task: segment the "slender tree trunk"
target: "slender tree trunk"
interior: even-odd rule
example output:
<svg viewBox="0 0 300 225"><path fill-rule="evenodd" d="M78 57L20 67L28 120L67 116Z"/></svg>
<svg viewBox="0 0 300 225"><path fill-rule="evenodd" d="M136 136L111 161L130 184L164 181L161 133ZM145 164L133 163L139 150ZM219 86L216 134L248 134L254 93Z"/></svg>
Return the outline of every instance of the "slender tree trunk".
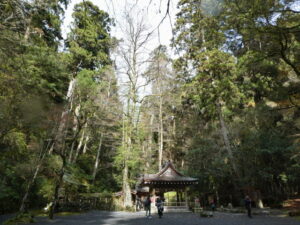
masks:
<svg viewBox="0 0 300 225"><path fill-rule="evenodd" d="M146 160L146 165L147 171L149 170L150 166L150 156L152 152L153 138L153 127L154 117L153 113L151 113L150 120L150 133L148 139L148 147L145 162Z"/></svg>
<svg viewBox="0 0 300 225"><path fill-rule="evenodd" d="M37 176L39 172L40 168L42 165L44 159L48 151L53 145L52 141L48 139L46 147L42 146L42 150L41 148L39 159L33 175L27 186L26 191L22 199L21 204L19 211L22 213L27 211L27 204L26 204L28 200L29 193L32 186L35 182Z"/></svg>
<svg viewBox="0 0 300 225"><path fill-rule="evenodd" d="M173 131L172 129L173 133L173 138L177 137L176 136L176 120L174 117L173 122Z"/></svg>
<svg viewBox="0 0 300 225"><path fill-rule="evenodd" d="M19 211L22 213L26 212L28 210L27 207L28 207L27 204L29 193L32 186L35 182L37 176L39 172L41 166L48 150L48 146L51 144L48 142L46 149L42 149L41 156L40 154L39 160L35 169L35 171L31 179L27 185L26 191L22 199L21 204Z"/></svg>
<svg viewBox="0 0 300 225"><path fill-rule="evenodd" d="M78 126L78 119L80 115L80 111L81 105L79 104L75 109L75 116L73 120L73 127L74 139L72 143L70 151L69 156L68 162L71 163L72 161L73 154L76 141L76 139L75 141L77 134L78 136L77 131L79 127Z"/></svg>
<svg viewBox="0 0 300 225"><path fill-rule="evenodd" d="M63 162L58 179L58 180L55 187L53 199L52 204L49 211L49 219L53 220L52 219L54 218L54 215L59 198L59 190L63 182L63 178L65 171L66 164L66 160L63 156L62 158Z"/></svg>
<svg viewBox="0 0 300 225"><path fill-rule="evenodd" d="M66 106L63 112L62 113L61 118L58 129L55 139L53 148L55 149L57 148L61 150L63 142L64 142L64 137L68 116L72 108L72 104L73 96L75 88L76 81L74 77L69 83L69 85L67 95L68 104Z"/></svg>
<svg viewBox="0 0 300 225"><path fill-rule="evenodd" d="M218 189L216 189L215 193L216 197L216 201L217 205L220 205L220 199Z"/></svg>
<svg viewBox="0 0 300 225"><path fill-rule="evenodd" d="M90 137L87 135L85 139L85 141L83 150L83 154L85 154L87 150L87 145Z"/></svg>
<svg viewBox="0 0 300 225"><path fill-rule="evenodd" d="M71 146L71 150L70 150L68 162L71 163L72 162L72 158L74 149L75 141L73 141Z"/></svg>
<svg viewBox="0 0 300 225"><path fill-rule="evenodd" d="M290 60L286 54L286 51L288 47L284 44L286 40L286 36L284 35L283 34L281 38L284 38L284 40L281 40L280 43L281 48L280 53L282 59L285 63L291 67L298 77L300 76L300 71L294 63Z"/></svg>
<svg viewBox="0 0 300 225"><path fill-rule="evenodd" d="M29 39L31 30L32 17L30 14L30 18L27 19L27 22L25 18L26 23L26 27L25 31L24 38L25 43L27 43Z"/></svg>
<svg viewBox="0 0 300 225"><path fill-rule="evenodd" d="M93 179L92 183L94 184L97 172L98 169L100 156L102 144L103 137L103 133L101 133L100 137L99 144L96 157L94 168L93 175Z"/></svg>
<svg viewBox="0 0 300 225"><path fill-rule="evenodd" d="M123 179L122 181L123 185L122 190L123 188L123 198L124 196L123 205L125 207L130 207L132 206L131 189L129 183L128 172L129 174L128 167L128 159L129 151L131 151L131 131L132 127L128 127L132 125L132 123L129 124L128 121L124 121L123 126L124 133L123 134L124 136L123 141L124 141L122 144L125 151L124 163L123 174ZM128 104L127 109L128 113L130 108L130 107ZM129 120L129 118L126 119Z"/></svg>
<svg viewBox="0 0 300 225"><path fill-rule="evenodd" d="M128 179L128 166L126 161L125 160L125 164L123 172L123 187L124 201L124 205L125 209L127 207L132 207L132 201L131 190Z"/></svg>
<svg viewBox="0 0 300 225"><path fill-rule="evenodd" d="M49 149L48 153L49 155L52 154L54 147L54 143L52 143L51 147Z"/></svg>
<svg viewBox="0 0 300 225"><path fill-rule="evenodd" d="M76 149L76 151L73 159L72 162L75 163L77 159L81 148L83 143L83 141L85 137L85 132L87 128L88 123L86 122L84 125L83 131L82 131L80 139ZM85 148L86 150L86 146L84 146Z"/></svg>
<svg viewBox="0 0 300 225"><path fill-rule="evenodd" d="M221 109L221 105L219 104L217 104L217 108L219 116L219 119L221 127L221 133L223 137L224 142L226 150L227 150L228 156L230 160L231 165L233 169L233 170L238 178L239 182L240 180L240 174L237 168L233 154L228 135L228 130L225 123Z"/></svg>
<svg viewBox="0 0 300 225"><path fill-rule="evenodd" d="M160 128L160 135L159 152L158 162L159 172L162 168L162 164L163 152L163 128L164 130L163 126L163 122L162 107L162 96L160 95L159 112L159 118L160 122L159 120Z"/></svg>
<svg viewBox="0 0 300 225"><path fill-rule="evenodd" d="M29 38L30 32L30 25L28 24L26 28L24 38L25 42L27 42Z"/></svg>
<svg viewBox="0 0 300 225"><path fill-rule="evenodd" d="M58 129L57 134L55 138L53 148L56 153L61 156L62 161L62 165L54 191L53 199L51 207L50 206L49 217L51 219L53 219L54 215L54 214L58 200L59 188L60 188L63 181L63 177L65 172L66 162L65 141L66 131L69 113L71 111L73 103L73 97L76 84L76 78L74 78L70 81L67 96L68 103L65 108L62 114Z"/></svg>
<svg viewBox="0 0 300 225"><path fill-rule="evenodd" d="M78 157L80 150L82 146L85 135L85 128L82 132L79 142L79 143L76 150L75 155L72 161L74 163L75 163ZM86 122L85 127L86 129L87 124Z"/></svg>

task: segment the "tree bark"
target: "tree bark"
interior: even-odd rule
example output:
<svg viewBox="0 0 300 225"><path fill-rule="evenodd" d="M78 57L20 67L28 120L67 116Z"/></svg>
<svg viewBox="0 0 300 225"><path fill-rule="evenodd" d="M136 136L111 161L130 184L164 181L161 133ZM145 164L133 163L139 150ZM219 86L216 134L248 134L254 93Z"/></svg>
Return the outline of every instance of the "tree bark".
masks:
<svg viewBox="0 0 300 225"><path fill-rule="evenodd" d="M163 123L162 106L162 96L160 95L159 112L159 117L160 123L159 121L160 127L160 135L159 152L158 162L159 172L162 168L162 164L163 152ZM161 90L160 91L161 93Z"/></svg>
<svg viewBox="0 0 300 225"><path fill-rule="evenodd" d="M153 113L151 113L150 120L150 133L148 137L148 145L146 157L145 162L146 160L146 165L147 171L146 171L147 173L150 167L150 162L149 160L152 152L153 138L153 127L154 117Z"/></svg>
<svg viewBox="0 0 300 225"><path fill-rule="evenodd" d="M131 190L128 179L128 166L126 161L125 160L125 164L123 172L123 193L124 201L124 205L125 209L127 207L132 207L132 201Z"/></svg>
<svg viewBox="0 0 300 225"><path fill-rule="evenodd" d="M72 158L74 150L75 141L73 141L71 146L71 150L70 150L68 162L71 163L72 162Z"/></svg>
<svg viewBox="0 0 300 225"><path fill-rule="evenodd" d="M217 107L218 112L219 116L219 119L221 127L221 132L224 142L226 150L227 150L228 156L229 157L232 168L238 179L240 182L240 174L237 168L233 154L229 139L228 130L225 123L221 109L221 106L218 102Z"/></svg>
<svg viewBox="0 0 300 225"><path fill-rule="evenodd" d="M82 135L81 135L79 143L76 150L75 155L72 161L74 163L75 163L78 157L80 150L82 146L85 135L85 128L82 132ZM85 126L86 128L87 124L86 122Z"/></svg>
<svg viewBox="0 0 300 225"><path fill-rule="evenodd" d="M85 154L87 150L87 145L89 140L89 136L87 135L85 139L85 141L83 150L83 154Z"/></svg>
<svg viewBox="0 0 300 225"><path fill-rule="evenodd" d="M123 205L126 209L126 207L131 207L132 205L131 190L128 179L128 172L129 174L128 167L128 159L129 151L131 151L131 131L132 127L128 127L132 125L132 123L129 124L124 117L123 128L124 131L123 136L124 134L122 146L125 151L124 163L123 174L123 179L122 181L123 185L122 190L123 188ZM128 104L127 108L127 112L130 112L130 107ZM130 118L126 118L127 120Z"/></svg>
<svg viewBox="0 0 300 225"><path fill-rule="evenodd" d="M96 157L94 168L93 175L93 179L92 183L94 184L98 168L100 156L102 144L103 137L103 133L101 133L100 137L99 144Z"/></svg>
<svg viewBox="0 0 300 225"><path fill-rule="evenodd" d="M49 211L49 219L51 219L51 221L54 217L54 215L59 198L59 190L63 181L63 177L65 172L66 162L66 160L63 156L62 158L63 162L58 179L58 180L55 187L53 199L52 204Z"/></svg>
<svg viewBox="0 0 300 225"><path fill-rule="evenodd" d="M27 207L28 195L29 197L30 190L33 184L34 184L39 171L45 157L47 152L50 145L50 143L49 141L45 149L43 148L42 148L38 163L35 169L35 171L31 179L28 183L27 186L26 191L22 199L20 209L19 208L20 213L23 213L27 211L28 210Z"/></svg>
<svg viewBox="0 0 300 225"><path fill-rule="evenodd" d="M290 60L286 54L286 52L284 52L288 49L287 42L287 38L284 34L280 36L282 37L281 38L285 39L284 40L280 40L280 44L281 48L280 53L282 59L285 63L291 67L298 77L300 76L300 71L294 63Z"/></svg>
<svg viewBox="0 0 300 225"><path fill-rule="evenodd" d="M61 157L62 161L62 165L54 191L54 194L52 204L50 208L49 214L49 218L53 220L54 214L58 200L59 189L63 181L63 177L65 172L66 163L65 140L66 130L68 118L70 112L72 108L74 92L76 84L76 78L73 78L69 83L67 98L68 102L62 114L58 129L56 136L54 140L53 149L53 151Z"/></svg>

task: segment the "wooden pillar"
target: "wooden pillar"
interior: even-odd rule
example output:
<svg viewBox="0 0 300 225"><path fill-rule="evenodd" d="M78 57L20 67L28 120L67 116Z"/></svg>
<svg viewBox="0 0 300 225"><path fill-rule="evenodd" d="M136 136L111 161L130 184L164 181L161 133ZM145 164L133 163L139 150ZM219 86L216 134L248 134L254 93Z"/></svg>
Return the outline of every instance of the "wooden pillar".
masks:
<svg viewBox="0 0 300 225"><path fill-rule="evenodd" d="M151 194L153 190L153 189L150 185L149 188L149 195L151 195Z"/></svg>
<svg viewBox="0 0 300 225"><path fill-rule="evenodd" d="M185 187L184 190L185 201L187 208L188 206L188 200L187 187Z"/></svg>

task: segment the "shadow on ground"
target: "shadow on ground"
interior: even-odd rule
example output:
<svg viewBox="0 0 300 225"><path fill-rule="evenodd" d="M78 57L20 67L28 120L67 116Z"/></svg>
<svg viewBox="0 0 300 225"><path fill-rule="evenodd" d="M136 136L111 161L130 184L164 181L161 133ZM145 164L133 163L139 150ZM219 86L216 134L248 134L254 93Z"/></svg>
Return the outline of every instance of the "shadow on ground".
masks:
<svg viewBox="0 0 300 225"><path fill-rule="evenodd" d="M44 217L36 218L37 222L34 224L37 225L51 224L54 225L85 225L141 225L189 225L300 225L299 221L291 218L281 218L273 216L255 216L250 220L246 215L240 214L215 213L214 217L210 218L202 218L199 216L192 213L166 213L161 220L158 218L157 214L153 214L151 219L146 218L144 212L133 213L125 212L114 212L94 211L78 215L66 216L60 216L51 221Z"/></svg>

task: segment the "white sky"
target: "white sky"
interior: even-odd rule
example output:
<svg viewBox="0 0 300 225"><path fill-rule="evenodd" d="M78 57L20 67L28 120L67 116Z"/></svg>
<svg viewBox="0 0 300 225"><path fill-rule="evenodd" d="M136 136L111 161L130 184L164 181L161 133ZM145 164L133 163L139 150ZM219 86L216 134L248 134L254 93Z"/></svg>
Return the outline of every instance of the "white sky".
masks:
<svg viewBox="0 0 300 225"><path fill-rule="evenodd" d="M167 4L168 0L90 0L102 10L108 12L110 16L116 20L116 26L112 28L112 35L120 39L122 36L121 30L119 25L122 20L123 10L124 12L125 7L131 4L137 3L138 7L147 14L146 22L149 26L150 30L154 30L158 25L162 19L165 15L167 8ZM178 0L171 0L170 5L170 16L167 16L157 30L154 31L154 37L149 44L151 49L157 47L160 43L168 46L172 37L172 27L175 21L176 7ZM63 26L63 36L66 37L66 33L69 31L69 27L72 20L72 13L74 5L78 3L82 2L82 0L72 0L65 14L65 18Z"/></svg>
<svg viewBox="0 0 300 225"><path fill-rule="evenodd" d="M116 26L112 28L111 35L119 39L123 37L122 30L123 17L125 9L135 4L137 5L138 9L142 10L143 18L146 25L150 32L154 31L152 37L145 47L145 54L143 57L147 58L149 53L153 50L160 44L168 46L170 45L170 40L172 37L172 28L175 22L175 17L177 10L176 5L177 7L178 0L171 0L170 2L169 13L163 21L167 11L167 6L168 0L90 0L93 4L97 5L100 9L106 11L111 17L115 19ZM72 15L73 9L75 4L82 2L84 0L72 0L67 9L65 13L65 17L63 27L63 35L65 39L70 29L70 25L72 21ZM128 79L122 75L122 73L118 68L117 73L120 93L121 97L123 92L126 92L126 88L124 88ZM150 86L148 85L139 90L140 98L150 93ZM123 62L119 60L117 56L112 56L113 60L115 60L119 67ZM141 77L138 82L142 84L146 81ZM144 68L140 68L143 70L148 66L145 64Z"/></svg>
<svg viewBox="0 0 300 225"><path fill-rule="evenodd" d="M102 10L108 12L110 16L116 20L116 26L112 28L112 35L118 38L122 38L121 29L119 24L122 19L123 12L126 6L136 3L145 13L147 16L148 21L146 21L149 25L150 29L155 29L161 21L164 16L165 16L167 5L168 0L90 0ZM150 43L150 49L153 49L159 45L160 43L164 45L169 46L172 35L172 27L175 21L175 15L177 11L176 5L177 7L178 0L170 0L170 16L171 17L167 16L159 27L154 33L155 36ZM65 18L63 26L63 36L66 37L66 33L69 31L69 27L72 20L72 17L71 17L74 5L83 1L84 0L72 0L65 14ZM218 2L223 0L206 0L206 2L212 10ZM300 10L300 0L296 0L292 7L295 10Z"/></svg>

